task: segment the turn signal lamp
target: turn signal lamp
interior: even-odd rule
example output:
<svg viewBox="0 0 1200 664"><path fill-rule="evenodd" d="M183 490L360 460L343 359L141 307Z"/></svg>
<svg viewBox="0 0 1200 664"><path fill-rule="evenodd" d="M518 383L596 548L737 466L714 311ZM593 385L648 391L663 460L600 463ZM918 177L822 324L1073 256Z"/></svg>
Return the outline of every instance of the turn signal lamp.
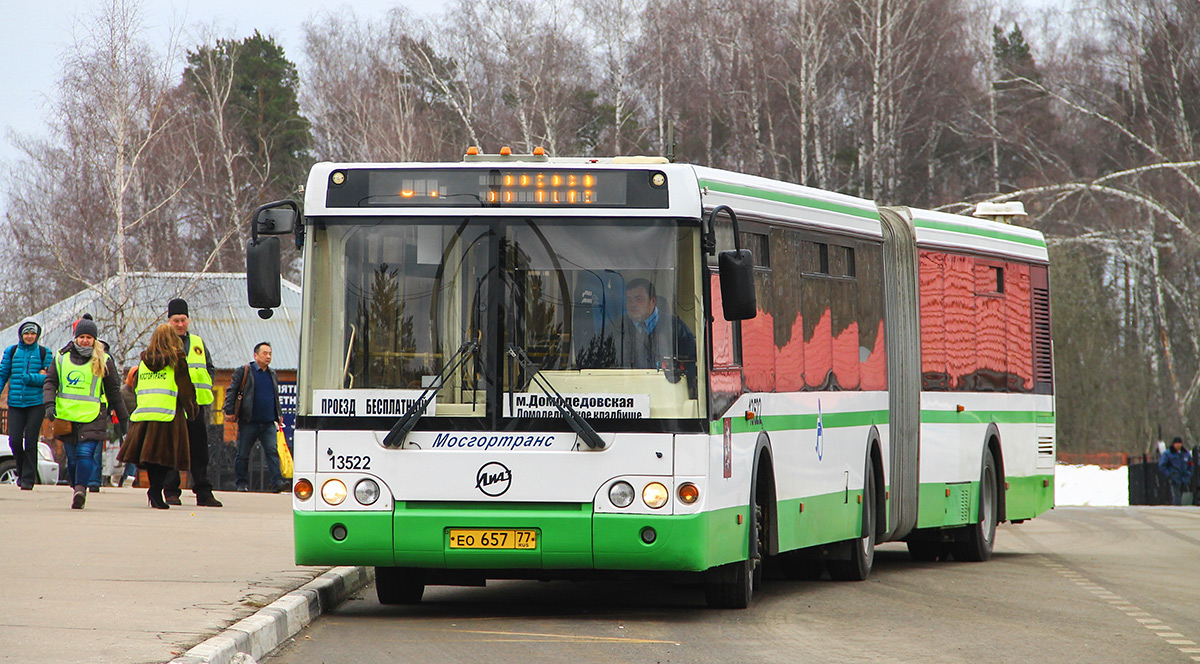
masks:
<svg viewBox="0 0 1200 664"><path fill-rule="evenodd" d="M307 479L301 479L295 482L293 489L294 494L299 500L304 501L310 499L312 496L314 491L312 483Z"/></svg>
<svg viewBox="0 0 1200 664"><path fill-rule="evenodd" d="M323 484L322 489L322 497L329 505L339 505L347 498L347 487L340 479L330 479Z"/></svg>
<svg viewBox="0 0 1200 664"><path fill-rule="evenodd" d="M643 502L649 507L653 509L658 509L662 507L667 503L669 496L669 492L665 486L658 482L651 482L644 487L642 493Z"/></svg>
<svg viewBox="0 0 1200 664"><path fill-rule="evenodd" d="M677 494L681 502L689 505L693 504L698 500L699 494L698 488L693 484L689 482L680 485L677 490Z"/></svg>

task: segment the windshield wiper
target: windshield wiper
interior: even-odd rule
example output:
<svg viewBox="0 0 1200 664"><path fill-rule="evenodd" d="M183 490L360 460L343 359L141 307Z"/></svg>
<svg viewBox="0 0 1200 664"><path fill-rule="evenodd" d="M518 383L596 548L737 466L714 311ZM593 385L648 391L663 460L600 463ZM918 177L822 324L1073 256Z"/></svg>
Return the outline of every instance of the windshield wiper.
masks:
<svg viewBox="0 0 1200 664"><path fill-rule="evenodd" d="M527 355L524 349L513 344L509 344L507 350L508 354L519 362L525 369L531 373L531 379L539 385L546 394L553 397L551 401L575 433L592 449L604 449L606 445L604 441L595 430L579 412L575 410L555 388L540 374L540 370Z"/></svg>
<svg viewBox="0 0 1200 664"><path fill-rule="evenodd" d="M449 377L462 366L478 346L478 340L468 340L462 344L446 363L434 382L430 384L399 419L384 438L382 442L385 447L392 448L400 447L428 406L446 382Z"/></svg>

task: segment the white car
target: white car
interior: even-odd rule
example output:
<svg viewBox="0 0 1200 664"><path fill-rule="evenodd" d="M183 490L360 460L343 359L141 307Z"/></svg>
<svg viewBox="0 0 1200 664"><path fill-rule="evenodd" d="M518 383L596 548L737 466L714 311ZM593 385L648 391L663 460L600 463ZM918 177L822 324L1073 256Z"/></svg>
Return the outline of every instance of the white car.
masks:
<svg viewBox="0 0 1200 664"><path fill-rule="evenodd" d="M43 442L38 442L38 483L54 485L59 481L60 466L54 459L50 446ZM18 478L17 463L10 447L8 436L0 435L0 483L9 484L16 484Z"/></svg>

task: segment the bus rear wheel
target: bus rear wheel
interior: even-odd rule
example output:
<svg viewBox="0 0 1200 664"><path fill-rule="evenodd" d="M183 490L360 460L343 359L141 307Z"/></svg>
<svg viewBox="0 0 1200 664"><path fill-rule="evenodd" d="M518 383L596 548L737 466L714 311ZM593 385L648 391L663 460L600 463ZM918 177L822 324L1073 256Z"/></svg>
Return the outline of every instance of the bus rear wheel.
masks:
<svg viewBox="0 0 1200 664"><path fill-rule="evenodd" d="M386 605L401 605L416 604L421 601L425 586L420 570L410 568L390 567L375 567L375 581L377 596L380 603Z"/></svg>
<svg viewBox="0 0 1200 664"><path fill-rule="evenodd" d="M875 474L873 465L868 461L863 492L862 515L862 537L848 542L850 554L848 559L826 561L826 566L832 579L840 581L861 581L868 577L872 567L876 540L874 506L875 508Z"/></svg>
<svg viewBox="0 0 1200 664"><path fill-rule="evenodd" d="M998 484L996 464L992 454L989 450L985 454L981 478L979 500L979 521L958 532L953 544L953 555L956 560L966 562L982 562L990 559L993 550L998 518Z"/></svg>

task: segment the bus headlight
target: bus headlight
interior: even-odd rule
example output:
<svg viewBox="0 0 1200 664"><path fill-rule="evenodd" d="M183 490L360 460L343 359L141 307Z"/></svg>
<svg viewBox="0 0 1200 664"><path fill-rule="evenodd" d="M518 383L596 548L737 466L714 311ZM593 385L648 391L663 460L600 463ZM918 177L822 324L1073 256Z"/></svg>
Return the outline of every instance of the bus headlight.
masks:
<svg viewBox="0 0 1200 664"><path fill-rule="evenodd" d="M682 503L690 505L695 503L698 499L699 495L699 489L693 483L687 482L680 485L677 490L677 494L679 499Z"/></svg>
<svg viewBox="0 0 1200 664"><path fill-rule="evenodd" d="M321 494L325 502L331 505L338 505L342 503L347 496L347 487L340 479L331 479L322 484Z"/></svg>
<svg viewBox="0 0 1200 664"><path fill-rule="evenodd" d="M358 502L363 505L372 505L378 500L381 494L379 486L374 480L368 478L360 481L356 484L354 492L355 497Z"/></svg>
<svg viewBox="0 0 1200 664"><path fill-rule="evenodd" d="M635 492L633 488L628 482L623 481L619 481L612 484L609 491L609 497L611 502L616 506L620 508L628 507L633 501L635 496Z"/></svg>
<svg viewBox="0 0 1200 664"><path fill-rule="evenodd" d="M293 489L294 494L299 500L304 501L312 497L313 493L313 484L307 479L301 479L295 482Z"/></svg>
<svg viewBox="0 0 1200 664"><path fill-rule="evenodd" d="M642 492L642 498L645 504L649 507L655 509L663 507L667 502L669 497L669 493L666 487L662 484L658 482L651 482L645 486Z"/></svg>

